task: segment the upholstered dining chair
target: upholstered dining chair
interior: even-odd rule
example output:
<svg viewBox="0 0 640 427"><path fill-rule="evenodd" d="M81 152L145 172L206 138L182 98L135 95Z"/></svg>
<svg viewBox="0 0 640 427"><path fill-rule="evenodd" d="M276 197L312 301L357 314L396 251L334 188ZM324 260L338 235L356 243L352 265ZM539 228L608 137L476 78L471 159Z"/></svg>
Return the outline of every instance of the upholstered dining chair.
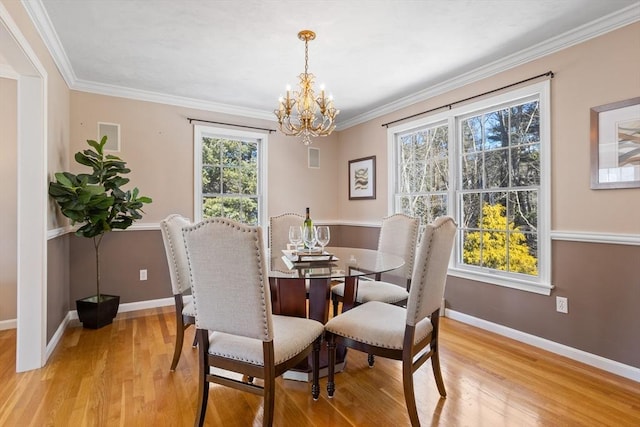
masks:
<svg viewBox="0 0 640 427"><path fill-rule="evenodd" d="M357 306L331 319L325 326L325 333L329 354L329 361L327 391L330 398L335 394L335 371L336 347L338 343L357 350L383 357L402 361L404 396L412 426L420 426L416 405L413 382L413 373L426 361L430 358L437 387L441 396L446 398L446 392L440 368L439 357L439 312L444 292L448 266L457 226L451 217L440 217L426 227L419 245L406 308L395 305L374 301Z"/></svg>
<svg viewBox="0 0 640 427"><path fill-rule="evenodd" d="M187 262L186 253L182 233L182 228L191 224L190 220L178 214L173 214L168 216L160 222L161 229L165 250L169 268L172 291L174 296L176 317L176 338L174 352L170 370L175 371L181 355L184 338L184 331L191 325L195 324L195 314L192 301L188 300L185 304L184 293L190 290L189 281L189 270ZM197 346L194 338L193 347Z"/></svg>
<svg viewBox="0 0 640 427"><path fill-rule="evenodd" d="M299 214L293 213L283 213L269 218L269 228L268 233L269 247L273 255L274 251L278 252L284 249L287 249L287 244L289 244L289 238L288 238L290 226L302 226L305 217ZM305 290L308 299L309 287L310 285L308 281L305 281ZM278 298L278 294L275 292L277 288L275 285L272 289L272 297ZM272 279L275 281L278 279Z"/></svg>
<svg viewBox="0 0 640 427"><path fill-rule="evenodd" d="M314 320L300 317L272 315L267 260L264 253L261 227L250 226L222 218L211 218L183 230L190 273L190 280L194 301L198 342L199 364L198 408L196 418L196 425L203 425L208 401L209 383L215 383L262 395L264 400L263 426L271 426L273 421L275 386L275 378L302 361L312 352L312 397L317 400L319 393L319 354L324 325ZM244 377L263 379L263 387L257 382L241 380L215 373L211 368L218 368L240 374Z"/></svg>
<svg viewBox="0 0 640 427"><path fill-rule="evenodd" d="M356 305L371 301L377 301L401 305L405 303L408 297L411 278L420 223L420 219L403 214L395 214L383 219L378 242L378 251L401 256L405 261L404 267L395 272L407 281L403 286L381 280L380 274L376 276L375 280L360 280L356 297ZM333 316L337 315L339 302L344 299L344 284L338 284L332 288ZM371 359L370 365L374 364Z"/></svg>
<svg viewBox="0 0 640 427"><path fill-rule="evenodd" d="M269 240L269 246L272 251L279 251L287 248L287 244L289 243L288 235L290 226L302 226L305 217L299 214L293 213L284 213L279 215L270 217L269 220L269 230L268 234Z"/></svg>

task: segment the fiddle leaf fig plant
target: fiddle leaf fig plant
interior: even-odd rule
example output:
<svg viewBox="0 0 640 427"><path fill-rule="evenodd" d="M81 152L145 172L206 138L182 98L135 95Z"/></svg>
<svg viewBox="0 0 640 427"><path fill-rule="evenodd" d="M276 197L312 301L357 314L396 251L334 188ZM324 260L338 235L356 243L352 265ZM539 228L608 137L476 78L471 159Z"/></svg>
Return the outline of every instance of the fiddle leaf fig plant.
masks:
<svg viewBox="0 0 640 427"><path fill-rule="evenodd" d="M130 169L126 167L126 162L117 156L103 153L107 139L105 135L100 141L86 140L91 148L75 153L75 159L77 163L91 168L92 172L76 174L65 172L55 173L55 182L49 182L49 195L55 200L63 215L71 220L72 225L81 224L75 234L81 237L92 238L95 250L96 272L96 294L97 302L101 300L100 285L100 266L99 247L105 234L115 229L124 230L131 226L133 222L142 218L143 204L152 202L151 198L139 194L138 188L126 191L121 188L131 180L122 176L129 173Z"/></svg>

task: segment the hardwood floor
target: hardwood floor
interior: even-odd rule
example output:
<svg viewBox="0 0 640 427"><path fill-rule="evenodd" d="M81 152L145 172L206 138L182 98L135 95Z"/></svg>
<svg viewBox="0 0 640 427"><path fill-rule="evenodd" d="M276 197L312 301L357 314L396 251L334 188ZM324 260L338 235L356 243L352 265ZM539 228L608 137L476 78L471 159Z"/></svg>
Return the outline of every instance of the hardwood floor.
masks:
<svg viewBox="0 0 640 427"><path fill-rule="evenodd" d="M193 426L196 406L197 353L190 347L195 329L187 329L182 357L175 372L169 372L173 348L175 322L172 307L121 314L114 324L95 331L69 327L45 368L20 374L15 374L15 331L0 331L0 426ZM448 397L440 400L428 361L415 375L417 403L422 426L640 426L640 384L449 319L443 319L441 333L441 363ZM400 363L377 358L374 369L367 368L366 356L352 350L348 355L346 371L336 376L336 396L329 401L326 394L326 378L321 380L321 396L317 402L312 401L309 384L279 379L276 391L275 426L409 426L402 390ZM207 426L260 426L262 419L261 397L214 385L210 391Z"/></svg>

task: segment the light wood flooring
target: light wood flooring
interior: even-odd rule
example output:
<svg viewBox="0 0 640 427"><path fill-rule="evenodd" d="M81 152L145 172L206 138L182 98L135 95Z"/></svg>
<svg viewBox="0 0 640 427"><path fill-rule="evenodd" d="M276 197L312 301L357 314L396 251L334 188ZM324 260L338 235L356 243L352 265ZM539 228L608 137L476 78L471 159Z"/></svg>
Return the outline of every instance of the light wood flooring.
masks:
<svg viewBox="0 0 640 427"><path fill-rule="evenodd" d="M0 331L0 426L193 426L196 406L197 352L190 347L195 329L187 329L182 357L175 373L169 371L174 342L175 324L173 308L159 308L136 313L124 313L111 325L95 331L70 326L44 369L15 374L15 331ZM640 384L449 319L443 319L441 331L441 361L448 397L440 400L428 361L415 375L417 403L422 426L640 426ZM321 395L317 402L312 401L309 384L278 379L274 426L409 426L402 390L400 363L377 358L374 369L367 368L366 355L350 350L345 371L336 376L336 396L330 400L326 394L326 378L321 380ZM214 385L210 391L207 426L260 426L262 421L262 397Z"/></svg>

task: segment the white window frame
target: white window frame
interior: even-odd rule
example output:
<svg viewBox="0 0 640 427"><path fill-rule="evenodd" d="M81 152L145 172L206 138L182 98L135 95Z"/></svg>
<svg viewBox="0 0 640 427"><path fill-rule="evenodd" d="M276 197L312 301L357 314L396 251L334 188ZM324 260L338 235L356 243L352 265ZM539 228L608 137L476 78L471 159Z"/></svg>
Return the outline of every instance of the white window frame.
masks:
<svg viewBox="0 0 640 427"><path fill-rule="evenodd" d="M448 121L449 131L449 163L450 177L447 208L449 213L460 225L461 217L459 184L460 166L460 143L459 118L508 103L536 96L539 101L540 125L540 176L538 218L538 277L529 277L522 274L494 271L489 272L461 264L456 260L461 259L462 239L458 236L447 274L462 278L546 295L550 295L553 286L551 282L551 240L550 236L551 220L551 166L550 83L549 80L513 90L475 102L388 128L387 132L388 168L388 214L396 212L397 166L399 162L397 151L397 136L410 130Z"/></svg>
<svg viewBox="0 0 640 427"><path fill-rule="evenodd" d="M202 209L202 141L203 137L220 137L232 139L237 139L248 138L258 140L258 183L257 187L258 205L258 217L259 225L263 227L267 224L267 209L266 205L267 199L267 158L268 134L241 130L200 125L194 125L194 221L199 222L203 220Z"/></svg>

